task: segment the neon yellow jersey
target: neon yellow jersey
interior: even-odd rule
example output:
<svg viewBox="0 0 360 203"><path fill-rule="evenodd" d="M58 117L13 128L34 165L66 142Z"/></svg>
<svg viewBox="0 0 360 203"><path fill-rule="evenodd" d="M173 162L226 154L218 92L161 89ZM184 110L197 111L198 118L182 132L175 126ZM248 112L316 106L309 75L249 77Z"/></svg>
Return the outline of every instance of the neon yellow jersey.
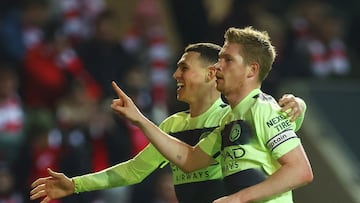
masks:
<svg viewBox="0 0 360 203"><path fill-rule="evenodd" d="M158 168L162 168L169 163L151 143L148 146L132 159L126 162L121 163L97 173L89 174L82 176L74 177L75 189L76 193L82 192L135 184L140 182ZM190 173L185 173L171 163L176 194L179 202L211 202L220 197L225 195L220 164L216 164L200 170ZM176 113L166 119L160 124L160 128L165 132L191 145L196 145L200 139L208 135L219 126L220 120L225 113L231 109L219 98L206 112L196 117L191 117L188 111Z"/></svg>
<svg viewBox="0 0 360 203"><path fill-rule="evenodd" d="M98 172L74 177L73 179L75 186L75 193L85 192L121 186L133 185L134 184L139 183L145 178L152 173L155 169L164 167L167 163L167 161L153 146L149 144L140 152L132 159L118 164Z"/></svg>
<svg viewBox="0 0 360 203"><path fill-rule="evenodd" d="M219 126L220 120L225 113L230 110L229 106L221 103L221 100L218 100L208 111L199 116L195 117L190 117L189 112L181 112L174 115L165 120L161 125L160 123L160 128L164 131L179 139L192 146L196 145L200 140L208 135L215 129ZM175 185L177 185L192 182L199 182L209 180L218 179L222 178L221 168L219 163L191 173L186 173L182 171L174 164L170 164L173 172L173 180ZM219 105L222 108L218 108Z"/></svg>
<svg viewBox="0 0 360 203"><path fill-rule="evenodd" d="M296 147L300 144L300 140L297 136L294 131L300 128L300 126L296 127L297 123L301 125L304 116L299 117L297 122L290 122L286 115L280 112L280 108L276 101L270 96L263 93L258 89L253 91L225 116L221 122L221 127L200 142L200 147L207 153L212 156L217 155L220 151L222 162L222 170L229 195L242 189L263 181L268 176L274 173L280 166L277 159ZM290 191L263 202L268 202L287 203L292 202L292 195Z"/></svg>

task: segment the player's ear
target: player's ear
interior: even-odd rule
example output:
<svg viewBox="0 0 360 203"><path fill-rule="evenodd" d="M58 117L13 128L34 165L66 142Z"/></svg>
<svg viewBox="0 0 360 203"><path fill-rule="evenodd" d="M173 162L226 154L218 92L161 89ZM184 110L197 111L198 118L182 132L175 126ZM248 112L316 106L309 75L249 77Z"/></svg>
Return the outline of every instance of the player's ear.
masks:
<svg viewBox="0 0 360 203"><path fill-rule="evenodd" d="M210 66L207 68L206 81L210 81L214 79L216 76L216 68L214 66Z"/></svg>
<svg viewBox="0 0 360 203"><path fill-rule="evenodd" d="M248 70L248 78L255 77L257 77L260 70L260 65L256 62L254 62L250 64Z"/></svg>

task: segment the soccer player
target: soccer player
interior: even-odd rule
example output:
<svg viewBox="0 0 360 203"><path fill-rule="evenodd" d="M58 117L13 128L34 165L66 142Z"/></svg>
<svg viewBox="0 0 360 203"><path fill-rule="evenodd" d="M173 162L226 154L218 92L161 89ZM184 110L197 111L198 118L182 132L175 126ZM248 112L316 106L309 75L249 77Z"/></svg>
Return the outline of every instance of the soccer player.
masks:
<svg viewBox="0 0 360 203"><path fill-rule="evenodd" d="M212 66L218 61L218 53L222 47L209 43L199 43L189 45L178 62L178 67L173 76L177 83L177 100L189 103L189 110L177 113L164 120L159 126L162 130L190 145L196 145L201 138L209 134L218 126L222 117L230 108L221 100L220 92L216 90L216 70ZM132 159L99 172L71 178L66 177L64 174L54 172L49 170L50 177L40 178L32 184L31 199L35 199L45 197L41 203L45 203L52 199L62 198L71 194L108 188L135 184L140 182L155 170L164 166L169 163L155 148L151 143L148 146ZM211 166L188 173L181 170L175 165L171 164L176 194L179 202L210 202L226 194L221 180L222 176L221 170L219 162L213 162ZM296 119L297 126L300 127L302 122L305 110L305 104L302 100L291 95L285 95L279 102L284 106L283 111L290 110L289 115L294 121Z"/></svg>
<svg viewBox="0 0 360 203"><path fill-rule="evenodd" d="M262 82L266 77L271 69L276 53L267 33L256 30L251 27L247 27L243 29L229 28L225 34L225 41L219 55L219 62L215 65L217 89L226 97L231 109L221 120L220 126L203 139L195 146L190 146L166 134L139 112L129 97L114 83L113 84L120 99L114 100L111 107L119 114L125 117L141 128L144 133L155 147L171 162L177 165L185 172L190 172L209 165L214 162L214 158L220 158L224 180L228 194L213 203L266 202L288 203L293 202L291 190L313 181L313 175L310 163L300 141L295 132L297 126L280 112L280 107L271 96L264 93L260 90Z"/></svg>

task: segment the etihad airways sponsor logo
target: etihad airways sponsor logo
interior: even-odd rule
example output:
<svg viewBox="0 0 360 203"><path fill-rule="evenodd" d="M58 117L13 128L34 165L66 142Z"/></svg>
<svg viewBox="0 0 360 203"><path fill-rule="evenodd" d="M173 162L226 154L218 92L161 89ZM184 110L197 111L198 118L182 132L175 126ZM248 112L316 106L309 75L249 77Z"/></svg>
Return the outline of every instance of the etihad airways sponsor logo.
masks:
<svg viewBox="0 0 360 203"><path fill-rule="evenodd" d="M173 173L174 180L177 182L189 182L203 180L207 179L210 177L210 173L207 169L195 171L196 172L186 173L181 170L175 165L171 163L170 165ZM221 169L216 169L219 170ZM217 164L218 166L218 163ZM219 166L220 168L220 165Z"/></svg>
<svg viewBox="0 0 360 203"><path fill-rule="evenodd" d="M237 147L233 148L225 149L222 151L222 156L224 161L238 159L238 158L242 158L245 154L245 149L244 149L241 147Z"/></svg>
<svg viewBox="0 0 360 203"><path fill-rule="evenodd" d="M177 182L190 181L202 180L206 178L209 178L209 171L205 170L207 171L200 171L189 173L181 173L173 174L175 179Z"/></svg>
<svg viewBox="0 0 360 203"><path fill-rule="evenodd" d="M222 167L222 172L225 174L229 173L231 171L238 170L240 167L239 163L235 161L229 161L231 162L224 163Z"/></svg>

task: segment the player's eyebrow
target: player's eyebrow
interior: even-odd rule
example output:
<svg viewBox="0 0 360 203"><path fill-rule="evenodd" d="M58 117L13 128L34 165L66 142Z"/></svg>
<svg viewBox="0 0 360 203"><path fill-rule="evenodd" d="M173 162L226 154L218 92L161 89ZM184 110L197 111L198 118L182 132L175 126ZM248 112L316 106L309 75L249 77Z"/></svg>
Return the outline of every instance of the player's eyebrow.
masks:
<svg viewBox="0 0 360 203"><path fill-rule="evenodd" d="M221 52L219 54L219 58L230 57L231 57L233 56L227 53Z"/></svg>
<svg viewBox="0 0 360 203"><path fill-rule="evenodd" d="M188 64L187 63L183 61L179 61L177 64L177 66L188 66Z"/></svg>

